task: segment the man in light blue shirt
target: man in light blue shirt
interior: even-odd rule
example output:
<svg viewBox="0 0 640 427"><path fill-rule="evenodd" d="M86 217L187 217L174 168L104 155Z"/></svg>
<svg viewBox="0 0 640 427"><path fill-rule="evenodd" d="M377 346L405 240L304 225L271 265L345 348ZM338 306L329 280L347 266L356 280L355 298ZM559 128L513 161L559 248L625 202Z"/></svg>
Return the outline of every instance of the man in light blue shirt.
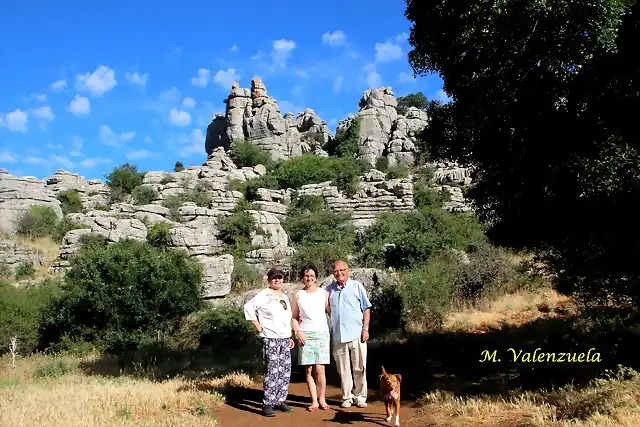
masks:
<svg viewBox="0 0 640 427"><path fill-rule="evenodd" d="M343 399L342 407L346 408L351 406L355 400L356 406L363 408L367 406L367 391L366 370L367 346L371 304L362 283L348 278L349 269L346 263L342 261L335 262L333 273L335 280L325 288L329 293L329 297L333 344L333 354L341 380ZM355 391L353 382L355 379Z"/></svg>

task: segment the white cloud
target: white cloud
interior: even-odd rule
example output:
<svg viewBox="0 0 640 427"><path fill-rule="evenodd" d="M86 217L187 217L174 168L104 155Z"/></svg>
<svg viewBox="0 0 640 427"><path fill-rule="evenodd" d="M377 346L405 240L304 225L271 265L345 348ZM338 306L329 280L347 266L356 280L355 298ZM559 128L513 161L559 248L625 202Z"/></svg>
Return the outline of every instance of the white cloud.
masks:
<svg viewBox="0 0 640 427"><path fill-rule="evenodd" d="M36 109L31 109L30 108L29 113L36 117L38 119L43 120L50 121L54 120L55 116L50 106L44 106Z"/></svg>
<svg viewBox="0 0 640 427"><path fill-rule="evenodd" d="M112 130L108 125L102 125L99 131L100 137L103 144L114 147L118 147L121 143L129 141L135 137L135 132L125 132L118 134Z"/></svg>
<svg viewBox="0 0 640 427"><path fill-rule="evenodd" d="M58 144L47 144L47 148L51 150L59 150L63 148L62 145Z"/></svg>
<svg viewBox="0 0 640 427"><path fill-rule="evenodd" d="M416 82L416 80L411 73L405 72L400 72L398 78L401 84L402 83L412 83Z"/></svg>
<svg viewBox="0 0 640 427"><path fill-rule="evenodd" d="M0 114L0 126L4 127L4 126L8 127L9 131L14 132L27 132L27 126L28 120L27 115L28 114L17 108L16 110L5 115Z"/></svg>
<svg viewBox="0 0 640 427"><path fill-rule="evenodd" d="M72 138L72 149L69 154L70 156L75 157L82 157L83 155L81 151L83 147L83 140L80 136L76 135L75 134Z"/></svg>
<svg viewBox="0 0 640 427"><path fill-rule="evenodd" d="M239 50L238 46L234 44L234 45L231 46L230 51L233 52L237 52Z"/></svg>
<svg viewBox="0 0 640 427"><path fill-rule="evenodd" d="M173 107L169 113L169 122L173 125L181 127L188 126L191 122L192 119L190 113L183 111L179 111Z"/></svg>
<svg viewBox="0 0 640 427"><path fill-rule="evenodd" d="M209 81L210 75L210 70L202 68L198 70L198 77L193 77L191 80L192 85L202 87L206 87Z"/></svg>
<svg viewBox="0 0 640 427"><path fill-rule="evenodd" d="M76 78L76 89L80 91L87 91L96 97L100 97L105 93L112 90L117 84L115 77L115 71L106 66L101 65L91 74L78 75Z"/></svg>
<svg viewBox="0 0 640 427"><path fill-rule="evenodd" d="M92 168L99 164L108 164L112 161L108 158L88 158L81 161L80 165L85 168Z"/></svg>
<svg viewBox="0 0 640 427"><path fill-rule="evenodd" d="M147 135L145 135L144 140L145 143L149 144L153 142L151 138Z"/></svg>
<svg viewBox="0 0 640 427"><path fill-rule="evenodd" d="M441 102L446 103L450 102L453 99L442 89L440 89L434 94L432 98Z"/></svg>
<svg viewBox="0 0 640 427"><path fill-rule="evenodd" d="M336 93L340 92L342 85L344 81L344 77L343 76L339 76L335 78L333 86L333 91Z"/></svg>
<svg viewBox="0 0 640 427"><path fill-rule="evenodd" d="M125 72L125 76L126 80L133 84L135 84L141 86L146 86L149 75L148 73L141 74L137 72L131 73Z"/></svg>
<svg viewBox="0 0 640 427"><path fill-rule="evenodd" d="M281 100L283 101L278 101L278 105L280 106L281 111L283 114L289 112L293 113L295 118L296 114L305 110L305 107L302 106L292 102L285 100Z"/></svg>
<svg viewBox="0 0 640 427"><path fill-rule="evenodd" d="M22 162L29 164L34 164L46 166L60 166L67 170L72 170L74 167L74 162L69 159L65 156L56 155L52 155L48 158L44 158L33 156L27 156Z"/></svg>
<svg viewBox="0 0 640 427"><path fill-rule="evenodd" d="M33 98L34 99L40 102L45 102L47 98L47 94L33 93L27 97L23 97L23 101L26 103L30 102Z"/></svg>
<svg viewBox="0 0 640 427"><path fill-rule="evenodd" d="M5 150L0 150L0 163L12 163L16 161L15 157L9 152Z"/></svg>
<svg viewBox="0 0 640 427"><path fill-rule="evenodd" d="M74 162L70 160L65 156L57 155L51 155L50 157L51 161L55 164L61 165L65 169L69 170L73 169L74 165Z"/></svg>
<svg viewBox="0 0 640 427"><path fill-rule="evenodd" d="M192 154L199 153L204 153L204 146L205 136L201 129L196 128L192 130L189 134L184 134L178 137L178 142L182 144L188 144L180 149L180 156L184 157L188 157Z"/></svg>
<svg viewBox="0 0 640 427"><path fill-rule="evenodd" d="M394 37L394 40L398 43L406 42L408 40L409 34L405 32L399 34Z"/></svg>
<svg viewBox="0 0 640 427"><path fill-rule="evenodd" d="M364 70L367 74L365 80L369 89L376 89L380 87L381 83L381 76L376 69L375 64L368 64L364 66Z"/></svg>
<svg viewBox="0 0 640 427"><path fill-rule="evenodd" d="M155 156L154 155L151 151L147 150L134 150L136 151L128 152L125 157L129 160L140 160L145 159L151 157Z"/></svg>
<svg viewBox="0 0 640 427"><path fill-rule="evenodd" d="M295 71L295 75L302 78L306 78L308 77L308 73L306 70L300 69L296 69Z"/></svg>
<svg viewBox="0 0 640 427"><path fill-rule="evenodd" d="M223 70L218 70L214 76L214 82L220 84L224 88L230 90L233 83L239 80L241 76L239 76L234 68L230 68L225 71Z"/></svg>
<svg viewBox="0 0 640 427"><path fill-rule="evenodd" d="M331 46L336 46L345 44L345 36L343 32L339 30L332 32L327 32L322 35L322 42Z"/></svg>
<svg viewBox="0 0 640 427"><path fill-rule="evenodd" d="M70 102L68 109L71 113L77 116L85 116L90 113L90 103L89 98L78 95L76 95L74 99Z"/></svg>
<svg viewBox="0 0 640 427"><path fill-rule="evenodd" d="M182 104L184 108L194 108L196 104L196 102L193 98L189 97L185 97Z"/></svg>
<svg viewBox="0 0 640 427"><path fill-rule="evenodd" d="M53 92L60 92L64 90L67 86L67 82L66 79L62 79L55 82L50 85L50 90Z"/></svg>
<svg viewBox="0 0 640 427"><path fill-rule="evenodd" d="M389 62L401 59L403 55L401 46L395 44L391 41L388 41L384 43L376 43L375 46L376 54L375 58L376 62Z"/></svg>
<svg viewBox="0 0 640 427"><path fill-rule="evenodd" d="M273 67L286 68L288 59L291 55L291 53L296 46L296 42L289 40L282 39L273 41L272 47L273 49L272 51Z"/></svg>

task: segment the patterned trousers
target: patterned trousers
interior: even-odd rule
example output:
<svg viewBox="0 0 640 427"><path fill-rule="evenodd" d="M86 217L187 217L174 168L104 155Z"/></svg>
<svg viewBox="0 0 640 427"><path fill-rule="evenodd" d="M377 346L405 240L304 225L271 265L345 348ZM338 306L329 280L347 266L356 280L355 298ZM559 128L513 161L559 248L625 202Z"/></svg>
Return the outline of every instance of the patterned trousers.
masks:
<svg viewBox="0 0 640 427"><path fill-rule="evenodd" d="M263 341L263 357L265 372L264 382L263 387L264 391L263 402L265 406L276 406L284 402L287 397L291 374L291 362L292 364L291 351L289 347L290 338L265 338Z"/></svg>

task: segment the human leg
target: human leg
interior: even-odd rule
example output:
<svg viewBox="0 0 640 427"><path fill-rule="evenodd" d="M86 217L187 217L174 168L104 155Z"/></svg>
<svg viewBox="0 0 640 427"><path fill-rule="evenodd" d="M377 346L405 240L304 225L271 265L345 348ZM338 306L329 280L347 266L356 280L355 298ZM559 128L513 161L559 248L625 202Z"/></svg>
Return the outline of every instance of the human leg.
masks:
<svg viewBox="0 0 640 427"><path fill-rule="evenodd" d="M366 365L367 355L367 343L358 339L350 343L351 361L353 372L355 387L355 398L358 407L366 407L367 393Z"/></svg>
<svg viewBox="0 0 640 427"><path fill-rule="evenodd" d="M326 381L325 364L315 364L316 378L316 382L318 402L320 409L326 409L328 405L327 406L326 399Z"/></svg>
<svg viewBox="0 0 640 427"><path fill-rule="evenodd" d="M316 380L318 399L319 404L321 409L324 409L328 407L326 403L326 374L325 365L330 364L330 337L328 332L318 334L318 355L315 368L316 370Z"/></svg>
<svg viewBox="0 0 640 427"><path fill-rule="evenodd" d="M289 338L278 339L276 348L277 354L277 378L275 404L276 408L288 413L291 409L285 404L286 397L287 399L291 375L291 365L292 361L291 356L291 350L289 347Z"/></svg>
<svg viewBox="0 0 640 427"><path fill-rule="evenodd" d="M336 362L336 366L341 380L341 386L343 402L342 406L347 407L351 406L351 402L353 398L352 387L353 389L353 383L351 371L350 353L348 343L333 342L333 355Z"/></svg>
<svg viewBox="0 0 640 427"><path fill-rule="evenodd" d="M276 339L263 338L262 347L264 370L263 393L263 415L271 417L275 415L273 408L276 404L277 400L278 366L278 356Z"/></svg>
<svg viewBox="0 0 640 427"><path fill-rule="evenodd" d="M314 365L306 365L305 368L306 380L310 395L311 399L311 404L309 408L318 408L318 397L316 387L316 383L313 376L314 370Z"/></svg>

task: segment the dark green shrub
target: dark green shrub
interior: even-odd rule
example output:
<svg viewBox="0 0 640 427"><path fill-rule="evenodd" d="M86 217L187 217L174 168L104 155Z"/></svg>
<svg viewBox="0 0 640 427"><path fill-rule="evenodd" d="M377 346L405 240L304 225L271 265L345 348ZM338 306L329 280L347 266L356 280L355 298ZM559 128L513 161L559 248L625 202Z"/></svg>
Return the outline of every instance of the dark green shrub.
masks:
<svg viewBox="0 0 640 427"><path fill-rule="evenodd" d="M106 175L106 183L111 192L112 201L121 201L125 195L130 194L137 187L143 183L144 173L138 172L137 167L126 163L115 168L110 174Z"/></svg>
<svg viewBox="0 0 640 427"><path fill-rule="evenodd" d="M184 170L184 166L182 162L178 161L175 164L174 168L174 172L179 172L183 170Z"/></svg>
<svg viewBox="0 0 640 427"><path fill-rule="evenodd" d="M264 285L263 276L257 269L246 262L244 258L240 257L234 261L234 267L231 278L232 284L232 292L239 293L258 288Z"/></svg>
<svg viewBox="0 0 640 427"><path fill-rule="evenodd" d="M19 279L32 277L35 275L36 271L32 264L28 263L20 263L15 270L14 275L15 279Z"/></svg>
<svg viewBox="0 0 640 427"><path fill-rule="evenodd" d="M343 131L337 132L335 138L329 141L327 148L328 152L331 156L348 157L355 158L359 151L359 143L361 118L355 118L350 127Z"/></svg>
<svg viewBox="0 0 640 427"><path fill-rule="evenodd" d="M150 186L144 185L140 185L133 190L132 193L133 198L136 205L142 205L149 204L158 199L159 195L156 189Z"/></svg>
<svg viewBox="0 0 640 427"><path fill-rule="evenodd" d="M389 179L393 179L404 178L408 177L409 172L407 167L402 165L395 165L397 166L389 167L386 174L386 178Z"/></svg>
<svg viewBox="0 0 640 427"><path fill-rule="evenodd" d="M61 207L63 214L73 213L77 213L82 211L83 207L82 201L80 196L77 191L70 190L61 193L56 197L61 203Z"/></svg>
<svg viewBox="0 0 640 427"><path fill-rule="evenodd" d="M53 241L57 242L61 242L65 234L70 231L76 229L87 229L91 228L87 225L81 224L77 224L72 221L66 216L61 220L57 222L55 227L50 231L49 235Z"/></svg>
<svg viewBox="0 0 640 427"><path fill-rule="evenodd" d="M1 263L0 264L0 281L5 281L13 277L14 274L12 270L9 266L9 265L3 262Z"/></svg>
<svg viewBox="0 0 640 427"><path fill-rule="evenodd" d="M229 307L224 306L206 311L201 315L199 324L200 334L200 347L212 347L227 351L231 349L236 349L257 343L257 335L252 324L245 319L241 308Z"/></svg>
<svg viewBox="0 0 640 427"><path fill-rule="evenodd" d="M54 209L48 206L38 205L33 205L17 219L17 234L30 238L29 239L49 236L53 233L58 223L59 219Z"/></svg>
<svg viewBox="0 0 640 427"><path fill-rule="evenodd" d="M380 171L385 173L388 169L389 165L389 161L388 157L386 157L382 156L377 158L375 164L375 168Z"/></svg>
<svg viewBox="0 0 640 427"><path fill-rule="evenodd" d="M233 213L227 217L219 218L217 226L220 239L228 246L229 252L237 258L243 258L248 251L252 250L251 239L251 233L259 231L255 219L242 205L235 209Z"/></svg>
<svg viewBox="0 0 640 427"><path fill-rule="evenodd" d="M147 242L152 246L162 250L166 250L170 246L171 240L171 225L166 222L159 222L150 227L147 234Z"/></svg>
<svg viewBox="0 0 640 427"><path fill-rule="evenodd" d="M297 273L303 265L310 263L314 264L318 269L318 276L324 277L332 274L334 264L336 260L343 259L347 259L353 251L352 247L336 245L335 243L320 243L297 248L296 253L292 256L290 261L291 271L295 277L291 277L291 280L297 279ZM352 268L356 267L355 263L349 263Z"/></svg>
<svg viewBox="0 0 640 427"><path fill-rule="evenodd" d="M176 180L176 178L170 174L168 173L166 173L160 181L160 184L165 185L169 183L177 181Z"/></svg>
<svg viewBox="0 0 640 427"><path fill-rule="evenodd" d="M47 307L42 328L42 345L46 347L61 340L65 335L72 339L95 343L107 352L118 353L153 341L157 333L171 331L176 325L180 318L201 308L203 303L202 266L184 251L171 250L161 251L145 243L134 240L125 239L104 247L98 246L84 247L73 257L63 285L63 294Z"/></svg>
<svg viewBox="0 0 640 427"><path fill-rule="evenodd" d="M28 355L37 350L39 338L38 332L43 310L60 291L60 283L54 280L48 279L36 285L23 286L18 288L0 281L0 343L4 343L0 347L0 356L8 351L8 344L13 336L17 337L18 353L22 355Z"/></svg>
<svg viewBox="0 0 640 427"><path fill-rule="evenodd" d="M259 146L250 143L245 140L238 141L232 141L231 148L229 154L234 163L238 168L245 167L253 167L260 164L264 166L268 171L272 168L275 162L271 159L271 155Z"/></svg>
<svg viewBox="0 0 640 427"><path fill-rule="evenodd" d="M207 181L199 181L194 188L188 191L185 196L188 201L194 202L197 206L209 208L212 202L212 196L210 192L212 185Z"/></svg>
<svg viewBox="0 0 640 427"><path fill-rule="evenodd" d="M179 208L183 205L184 202L188 201L185 194L180 194L178 195L171 195L164 198L162 202L162 206L167 208L170 212L169 218L173 221L180 222L181 216L179 212Z"/></svg>

